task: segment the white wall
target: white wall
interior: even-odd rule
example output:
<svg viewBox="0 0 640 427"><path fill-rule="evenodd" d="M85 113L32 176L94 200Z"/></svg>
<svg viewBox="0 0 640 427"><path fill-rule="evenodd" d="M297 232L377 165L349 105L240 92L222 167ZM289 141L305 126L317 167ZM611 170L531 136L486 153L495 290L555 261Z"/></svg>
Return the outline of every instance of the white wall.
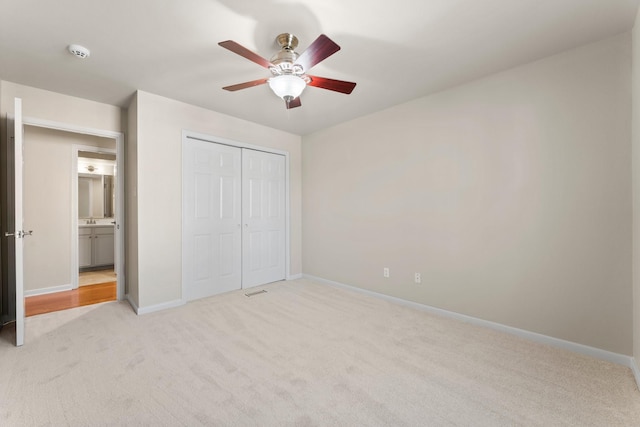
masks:
<svg viewBox="0 0 640 427"><path fill-rule="evenodd" d="M182 212L181 207L182 199L181 188L182 176L181 163L182 131L187 130L246 143L288 151L290 155L291 205L291 274L301 274L301 152L299 136L291 134L148 93L138 91L136 100L137 116L136 154L137 158L136 196L137 200L137 230L132 231L137 233L138 303L139 308L148 308L181 300Z"/></svg>
<svg viewBox="0 0 640 427"><path fill-rule="evenodd" d="M26 292L38 291L42 292L49 288L71 285L73 275L79 273L71 270L71 228L72 220L71 189L72 175L78 168L72 161L73 144L115 149L115 140L29 126L25 126L24 137L24 172L23 189L24 229L34 231L33 235L24 240L24 284Z"/></svg>
<svg viewBox="0 0 640 427"><path fill-rule="evenodd" d="M631 215L631 141L630 34L625 34L482 79L476 82L407 103L312 134L303 138L303 272L311 275L622 354L632 354ZM414 272L422 273L422 285L413 283ZM382 278L383 266L391 269L390 279Z"/></svg>

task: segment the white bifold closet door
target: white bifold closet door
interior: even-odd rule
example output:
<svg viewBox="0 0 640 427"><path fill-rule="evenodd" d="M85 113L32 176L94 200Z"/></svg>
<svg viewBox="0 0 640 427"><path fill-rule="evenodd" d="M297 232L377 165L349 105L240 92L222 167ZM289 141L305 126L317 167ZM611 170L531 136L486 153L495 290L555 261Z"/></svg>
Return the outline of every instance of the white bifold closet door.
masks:
<svg viewBox="0 0 640 427"><path fill-rule="evenodd" d="M242 149L242 215L243 219L242 242L242 288L248 288L285 279L285 163L284 156L280 155L247 149Z"/></svg>
<svg viewBox="0 0 640 427"><path fill-rule="evenodd" d="M187 301L233 290L252 287L285 279L285 158L281 155L196 140L186 140L183 153L183 273L185 296Z"/></svg>

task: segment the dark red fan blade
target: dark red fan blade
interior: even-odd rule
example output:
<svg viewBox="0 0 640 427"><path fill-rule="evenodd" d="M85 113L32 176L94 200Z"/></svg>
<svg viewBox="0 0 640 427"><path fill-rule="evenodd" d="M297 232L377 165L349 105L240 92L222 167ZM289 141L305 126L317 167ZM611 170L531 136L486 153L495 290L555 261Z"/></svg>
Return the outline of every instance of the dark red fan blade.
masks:
<svg viewBox="0 0 640 427"><path fill-rule="evenodd" d="M231 40L226 41L217 43L222 47L223 47L260 65L266 68L268 68L274 64L264 58L248 49L237 43Z"/></svg>
<svg viewBox="0 0 640 427"><path fill-rule="evenodd" d="M296 64L301 65L305 72L309 70L314 66L339 50L340 50L340 46L339 46L325 35L321 34L297 59Z"/></svg>
<svg viewBox="0 0 640 427"><path fill-rule="evenodd" d="M320 77L315 76L307 75L310 79L309 86L312 86L339 92L346 94L350 94L356 86L356 83Z"/></svg>
<svg viewBox="0 0 640 427"><path fill-rule="evenodd" d="M255 86L267 83L268 79L266 78L262 78L264 79L260 79L252 81L242 83L229 86L223 87L224 90L231 91L235 91Z"/></svg>
<svg viewBox="0 0 640 427"><path fill-rule="evenodd" d="M299 107L301 106L301 102L300 97L298 97L288 102L286 102L286 106L288 110L289 109Z"/></svg>

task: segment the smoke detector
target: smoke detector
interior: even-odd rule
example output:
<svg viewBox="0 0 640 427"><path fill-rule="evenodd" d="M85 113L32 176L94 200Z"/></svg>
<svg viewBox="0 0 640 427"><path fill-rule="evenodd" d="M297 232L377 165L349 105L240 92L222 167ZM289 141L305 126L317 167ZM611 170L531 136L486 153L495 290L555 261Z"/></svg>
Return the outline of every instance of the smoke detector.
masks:
<svg viewBox="0 0 640 427"><path fill-rule="evenodd" d="M72 44L68 46L68 51L75 56L81 59L84 59L90 56L90 50L85 47L80 45L74 44Z"/></svg>

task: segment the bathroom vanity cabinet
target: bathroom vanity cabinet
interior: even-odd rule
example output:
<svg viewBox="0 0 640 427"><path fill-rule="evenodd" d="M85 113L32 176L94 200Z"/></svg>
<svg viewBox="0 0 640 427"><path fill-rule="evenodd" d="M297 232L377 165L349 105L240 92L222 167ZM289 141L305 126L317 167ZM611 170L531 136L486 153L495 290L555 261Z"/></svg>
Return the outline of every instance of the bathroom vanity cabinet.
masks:
<svg viewBox="0 0 640 427"><path fill-rule="evenodd" d="M113 225L95 225L91 226L79 226L79 243L78 247L79 257L79 268L90 268L102 266L114 265L114 229Z"/></svg>

